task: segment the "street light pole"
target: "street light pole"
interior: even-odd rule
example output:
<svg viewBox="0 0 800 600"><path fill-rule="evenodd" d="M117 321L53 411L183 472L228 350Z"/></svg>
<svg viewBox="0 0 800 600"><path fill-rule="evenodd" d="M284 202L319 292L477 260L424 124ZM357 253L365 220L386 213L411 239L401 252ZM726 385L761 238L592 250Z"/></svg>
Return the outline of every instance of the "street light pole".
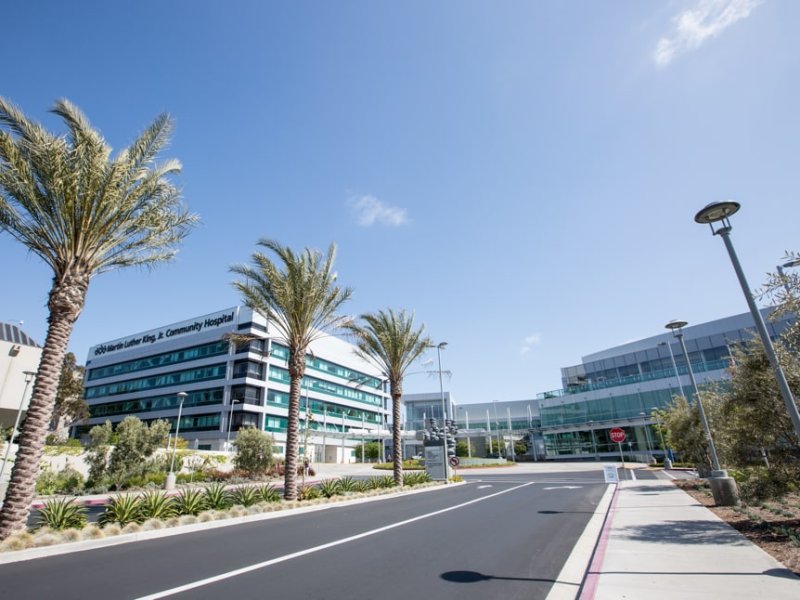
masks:
<svg viewBox="0 0 800 600"><path fill-rule="evenodd" d="M712 457L713 469L709 482L715 503L720 506L730 506L737 505L739 501L738 492L735 480L727 474L725 470L721 469L698 387L696 382L683 335L682 328L687 322L674 320L666 325L679 340L686 363L689 376L696 400L701 420Z"/></svg>
<svg viewBox="0 0 800 600"><path fill-rule="evenodd" d="M516 462L516 456L514 446L513 430L511 418L510 407L507 407L507 416L509 431L509 437L511 454L512 462Z"/></svg>
<svg viewBox="0 0 800 600"><path fill-rule="evenodd" d="M721 467L718 458L708 422L704 409L701 396L696 382L685 343L682 328L689 323L683 321L673 320L664 327L673 331L673 335L679 340L686 363L688 372L695 398L698 408L701 421L711 456L714 471L721 471Z"/></svg>
<svg viewBox="0 0 800 600"><path fill-rule="evenodd" d="M167 476L165 484L165 488L168 492L175 488L176 478L174 471L175 456L177 451L178 438L183 405L185 400L188 395L186 392L180 392L176 395L179 399L179 409L177 417L175 437L170 465L170 471Z"/></svg>
<svg viewBox="0 0 800 600"><path fill-rule="evenodd" d="M436 345L438 361L438 371L439 377L442 413L443 448L444 478L446 484L449 480L449 465L447 453L447 414L445 398L443 388L443 384L441 362L441 350L445 348L449 344L446 342L441 342Z"/></svg>
<svg viewBox="0 0 800 600"><path fill-rule="evenodd" d="M713 235L721 235L760 336L769 361L771 365L788 413L792 422L795 434L800 441L800 413L776 354L773 345L762 316L755 302L730 237L731 227L728 217L739 210L741 204L730 201L709 204L695 215L695 222L710 225ZM713 225L718 222L722 224L716 231Z"/></svg>
<svg viewBox="0 0 800 600"><path fill-rule="evenodd" d="M490 414L488 409L486 409L486 417L487 429L489 445L490 446L489 451L490 455L494 454L493 453L492 436L491 429Z"/></svg>
<svg viewBox="0 0 800 600"><path fill-rule="evenodd" d="M0 465L0 486L2 483L2 479L7 463L8 465L11 447L21 419L21 415L27 393L28 387L35 377L36 373L31 371L23 371L25 385L18 409L14 425L6 449L2 465Z"/></svg>
<svg viewBox="0 0 800 600"><path fill-rule="evenodd" d="M231 393L230 400L230 406L228 418L227 428L226 443L225 445L227 453L231 451L230 434L231 436L233 410L234 404L238 402L238 400L233 398Z"/></svg>
<svg viewBox="0 0 800 600"><path fill-rule="evenodd" d="M680 376L675 358L669 342L663 341L657 344L658 346L663 345L667 347L669 352L674 371L678 386L678 390L683 397L687 397L683 389L682 382L681 384Z"/></svg>

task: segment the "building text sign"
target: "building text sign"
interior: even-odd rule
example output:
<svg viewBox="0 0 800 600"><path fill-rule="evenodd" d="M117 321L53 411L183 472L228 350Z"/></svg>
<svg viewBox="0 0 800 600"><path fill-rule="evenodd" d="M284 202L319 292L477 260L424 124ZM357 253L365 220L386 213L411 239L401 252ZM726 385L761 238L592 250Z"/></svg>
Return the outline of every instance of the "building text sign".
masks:
<svg viewBox="0 0 800 600"><path fill-rule="evenodd" d="M233 308L211 314L189 321L181 322L102 344L90 348L89 353L90 358L102 356L119 351L164 341L180 336L222 327L234 324L237 316L237 308Z"/></svg>

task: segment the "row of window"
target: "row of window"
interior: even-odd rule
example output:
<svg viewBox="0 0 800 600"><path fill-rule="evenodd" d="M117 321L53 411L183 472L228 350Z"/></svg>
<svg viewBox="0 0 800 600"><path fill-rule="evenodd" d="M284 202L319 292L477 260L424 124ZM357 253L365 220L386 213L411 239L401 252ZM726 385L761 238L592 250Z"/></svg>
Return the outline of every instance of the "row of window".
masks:
<svg viewBox="0 0 800 600"><path fill-rule="evenodd" d="M349 382L379 390L381 389L381 381L374 377L348 368L326 360L310 355L306 355L306 366L311 369L327 373L344 379ZM273 342L271 354L288 362L289 355L289 351L287 347Z"/></svg>
<svg viewBox="0 0 800 600"><path fill-rule="evenodd" d="M661 437L648 425L643 426L629 426L623 427L626 434L626 440L621 447L610 439L610 429L601 429L550 434L544 434L544 440L547 454L551 456L560 455L588 455L602 453L619 453L620 449L624 452L657 452L663 450Z"/></svg>
<svg viewBox="0 0 800 600"><path fill-rule="evenodd" d="M228 341L217 341L211 343L173 351L96 368L89 369L87 379L91 380L109 377L148 369L166 366L199 359L226 354L229 347Z"/></svg>
<svg viewBox="0 0 800 600"><path fill-rule="evenodd" d="M307 404L305 398L301 398L301 409L305 410L307 405L311 413L335 419L341 419L343 415L347 418L356 420L360 420L363 418L366 423L375 424L382 424L382 415L378 413L356 409L347 408L340 405L309 399ZM267 396L267 403L273 405L288 408L289 401L289 397L288 393L273 390L269 390Z"/></svg>
<svg viewBox="0 0 800 600"><path fill-rule="evenodd" d="M224 379L226 375L226 365L223 363L215 365L169 373L86 388L85 393L85 399L116 395L157 388L217 379Z"/></svg>
<svg viewBox="0 0 800 600"><path fill-rule="evenodd" d="M654 408L663 408L670 404L674 394L681 393L676 389L670 388L609 397L540 408L541 418L541 426L546 427L607 421L618 419L637 418L643 413L649 416ZM691 391L686 387L685 392ZM689 399L693 398L690 393Z"/></svg>
<svg viewBox="0 0 800 600"><path fill-rule="evenodd" d="M167 395L93 405L89 407L90 417L101 417L170 409L175 409L181 404L176 393ZM189 392L184 402L184 408L188 407L222 403L224 395L223 388L212 388L214 389L198 390Z"/></svg>
<svg viewBox="0 0 800 600"><path fill-rule="evenodd" d="M381 407L383 406L383 398L373 394L311 377L305 376L302 383L304 389L308 387L310 390L344 398ZM286 384L290 384L290 378L288 370L270 364L269 371L269 376L270 380Z"/></svg>

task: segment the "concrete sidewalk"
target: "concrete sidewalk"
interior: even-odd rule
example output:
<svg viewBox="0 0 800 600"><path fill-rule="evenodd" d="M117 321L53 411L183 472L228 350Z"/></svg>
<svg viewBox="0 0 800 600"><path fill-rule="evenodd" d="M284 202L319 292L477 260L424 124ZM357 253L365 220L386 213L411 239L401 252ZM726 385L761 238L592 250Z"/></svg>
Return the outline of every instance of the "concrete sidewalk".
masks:
<svg viewBox="0 0 800 600"><path fill-rule="evenodd" d="M616 492L579 597L583 600L647 600L761 598L775 600L800 598L800 579L782 565L669 481L659 480L622 481Z"/></svg>

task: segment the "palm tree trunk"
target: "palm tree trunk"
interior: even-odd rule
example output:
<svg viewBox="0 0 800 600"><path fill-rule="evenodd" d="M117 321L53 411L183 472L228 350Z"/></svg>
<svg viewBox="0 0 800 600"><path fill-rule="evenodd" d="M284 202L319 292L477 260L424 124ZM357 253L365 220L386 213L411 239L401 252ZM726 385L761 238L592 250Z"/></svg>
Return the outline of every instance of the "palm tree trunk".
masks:
<svg viewBox="0 0 800 600"><path fill-rule="evenodd" d="M66 274L60 281L56 279L50 292L48 305L50 312L48 319L49 325L34 385L33 392L19 438L19 445L4 503L0 512L0 540L4 540L16 530L24 529L30 512L30 506L35 496L35 487L45 439L52 414L63 362L72 330L84 304L90 276Z"/></svg>
<svg viewBox="0 0 800 600"><path fill-rule="evenodd" d="M297 475L299 428L299 415L302 379L305 371L305 352L295 352L290 349L289 365L290 379L290 386L286 443L284 482L284 500L297 500Z"/></svg>
<svg viewBox="0 0 800 600"><path fill-rule="evenodd" d="M393 424L392 430L393 446L393 475L396 486L403 486L402 453L401 426L401 407L400 400L402 396L402 383L391 381L391 388Z"/></svg>

